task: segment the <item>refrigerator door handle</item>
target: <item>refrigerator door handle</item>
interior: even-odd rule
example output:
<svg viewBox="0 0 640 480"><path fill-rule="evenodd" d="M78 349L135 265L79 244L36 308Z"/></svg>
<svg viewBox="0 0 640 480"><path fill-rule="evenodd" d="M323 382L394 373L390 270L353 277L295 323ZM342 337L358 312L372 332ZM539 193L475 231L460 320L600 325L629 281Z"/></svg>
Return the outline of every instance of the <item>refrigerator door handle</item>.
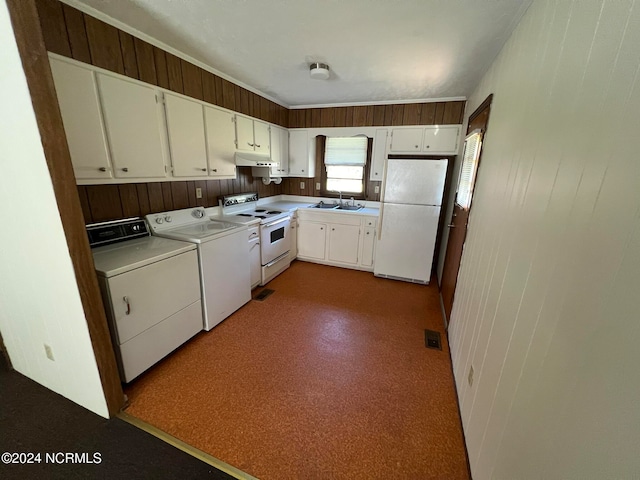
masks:
<svg viewBox="0 0 640 480"><path fill-rule="evenodd" d="M378 241L382 240L381 239L382 233L382 225L384 210L384 205L385 205L382 201L380 204L380 208L378 226Z"/></svg>

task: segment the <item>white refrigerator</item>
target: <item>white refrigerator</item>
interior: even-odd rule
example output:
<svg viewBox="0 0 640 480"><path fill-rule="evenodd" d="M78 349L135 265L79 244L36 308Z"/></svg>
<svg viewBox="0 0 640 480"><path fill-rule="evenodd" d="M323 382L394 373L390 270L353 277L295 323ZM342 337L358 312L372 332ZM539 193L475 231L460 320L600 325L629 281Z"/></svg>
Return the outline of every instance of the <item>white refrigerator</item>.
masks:
<svg viewBox="0 0 640 480"><path fill-rule="evenodd" d="M418 283L428 284L430 280L438 225L447 169L448 160L408 159L388 159L381 207L379 233L375 257L374 272L376 276Z"/></svg>

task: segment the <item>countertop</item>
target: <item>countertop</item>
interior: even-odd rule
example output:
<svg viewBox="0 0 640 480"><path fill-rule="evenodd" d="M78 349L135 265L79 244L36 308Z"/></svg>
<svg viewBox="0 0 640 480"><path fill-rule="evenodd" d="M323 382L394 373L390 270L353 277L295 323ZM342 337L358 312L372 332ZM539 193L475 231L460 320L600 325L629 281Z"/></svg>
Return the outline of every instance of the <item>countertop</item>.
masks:
<svg viewBox="0 0 640 480"><path fill-rule="evenodd" d="M312 202L306 201L278 201L267 203L260 205L269 205L270 208L292 211L299 209L306 209L320 202L323 198L318 198ZM372 216L379 217L379 208L366 207L356 211L325 209L318 209L314 208L310 210L315 211L334 214L359 215ZM325 203L328 200L324 199Z"/></svg>

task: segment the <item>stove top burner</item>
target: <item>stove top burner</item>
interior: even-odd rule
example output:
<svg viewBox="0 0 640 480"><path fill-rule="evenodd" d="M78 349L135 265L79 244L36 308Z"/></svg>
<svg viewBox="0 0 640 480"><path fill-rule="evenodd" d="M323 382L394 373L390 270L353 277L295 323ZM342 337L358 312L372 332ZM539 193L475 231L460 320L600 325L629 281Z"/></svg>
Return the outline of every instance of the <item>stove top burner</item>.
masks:
<svg viewBox="0 0 640 480"><path fill-rule="evenodd" d="M267 212L268 214L267 210L263 209L256 209L255 212L260 212L258 213Z"/></svg>
<svg viewBox="0 0 640 480"><path fill-rule="evenodd" d="M267 216L263 215L254 215L255 218L259 218L263 219L267 218Z"/></svg>
<svg viewBox="0 0 640 480"><path fill-rule="evenodd" d="M244 213L240 213L236 215L240 216L249 217L253 217L253 215L252 214Z"/></svg>
<svg viewBox="0 0 640 480"><path fill-rule="evenodd" d="M270 214L278 214L283 212L280 211L268 211L265 213Z"/></svg>

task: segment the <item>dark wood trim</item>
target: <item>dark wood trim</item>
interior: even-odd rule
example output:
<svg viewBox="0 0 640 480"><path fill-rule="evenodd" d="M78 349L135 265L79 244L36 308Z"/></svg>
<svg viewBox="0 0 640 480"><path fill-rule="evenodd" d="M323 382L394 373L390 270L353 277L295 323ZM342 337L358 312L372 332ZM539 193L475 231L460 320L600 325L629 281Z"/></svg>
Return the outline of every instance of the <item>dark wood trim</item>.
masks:
<svg viewBox="0 0 640 480"><path fill-rule="evenodd" d="M326 190L327 175L323 160L326 146L326 136L317 136L321 140L317 142L317 158L320 160L317 163L317 168L320 172L316 172L316 180L319 176L321 184L320 196L331 198L339 198L339 194L334 193L336 192ZM369 183L368 181L372 156L373 139L368 136L367 151L367 156L363 174L363 178L362 182L363 186L363 192L361 195L353 196L356 200L367 200ZM353 195L349 195L345 198L349 198Z"/></svg>
<svg viewBox="0 0 640 480"><path fill-rule="evenodd" d="M75 274L106 401L110 416L114 416L123 406L124 398L103 305L94 268L93 260L86 233L79 197L75 185L75 180L46 50L35 0L8 0L7 4L27 81L48 167L50 174Z"/></svg>
<svg viewBox="0 0 640 480"><path fill-rule="evenodd" d="M480 114L481 114L486 107L491 105L493 97L493 94L490 94L478 107L469 117L468 122L468 124L472 124L473 120ZM469 133L467 130L467 134Z"/></svg>

